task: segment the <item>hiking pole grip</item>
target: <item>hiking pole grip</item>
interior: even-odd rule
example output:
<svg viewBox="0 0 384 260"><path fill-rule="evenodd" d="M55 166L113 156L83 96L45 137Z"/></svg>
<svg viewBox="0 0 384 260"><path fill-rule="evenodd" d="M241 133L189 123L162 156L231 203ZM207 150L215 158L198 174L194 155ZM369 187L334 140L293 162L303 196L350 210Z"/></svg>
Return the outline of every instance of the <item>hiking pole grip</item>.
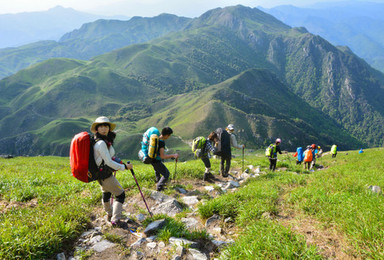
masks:
<svg viewBox="0 0 384 260"><path fill-rule="evenodd" d="M143 200L148 211L151 217L153 217L153 216L147 204L143 194L139 185L134 172L133 169L130 169L130 171L133 176L139 190ZM128 161L127 164L130 164L130 161Z"/></svg>

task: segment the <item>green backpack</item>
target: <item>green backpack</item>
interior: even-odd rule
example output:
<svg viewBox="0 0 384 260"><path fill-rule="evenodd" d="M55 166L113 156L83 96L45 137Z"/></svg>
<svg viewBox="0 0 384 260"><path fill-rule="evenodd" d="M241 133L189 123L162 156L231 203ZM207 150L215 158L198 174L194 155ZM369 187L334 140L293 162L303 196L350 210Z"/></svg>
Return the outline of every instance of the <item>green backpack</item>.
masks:
<svg viewBox="0 0 384 260"><path fill-rule="evenodd" d="M265 151L265 156L270 157L272 157L274 151L273 151L275 147L274 144L272 144L268 146Z"/></svg>
<svg viewBox="0 0 384 260"><path fill-rule="evenodd" d="M194 154L196 158L198 158L202 157L205 151L206 141L207 141L205 137L201 136L199 136L194 139L192 143L192 151Z"/></svg>

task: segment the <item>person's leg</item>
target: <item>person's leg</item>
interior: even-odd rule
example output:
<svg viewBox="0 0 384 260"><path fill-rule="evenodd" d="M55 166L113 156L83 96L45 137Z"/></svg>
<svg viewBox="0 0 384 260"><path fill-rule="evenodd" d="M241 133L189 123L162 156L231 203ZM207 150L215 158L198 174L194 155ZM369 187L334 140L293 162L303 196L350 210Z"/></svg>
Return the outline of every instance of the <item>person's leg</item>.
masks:
<svg viewBox="0 0 384 260"><path fill-rule="evenodd" d="M228 175L231 163L231 156L227 156L225 159L226 166L225 167L225 172L224 177L228 177Z"/></svg>
<svg viewBox="0 0 384 260"><path fill-rule="evenodd" d="M157 162L152 164L156 172L157 172L162 176L158 182L157 185L157 189L158 191L162 190L166 186L166 182L168 181L170 175L169 171L166 167L161 161L157 161Z"/></svg>
<svg viewBox="0 0 384 260"><path fill-rule="evenodd" d="M107 214L108 221L111 221L112 215L112 207L110 201L111 195L113 195L109 192L103 192L102 198L102 202L103 206L104 209Z"/></svg>
<svg viewBox="0 0 384 260"><path fill-rule="evenodd" d="M273 164L273 159L269 158L270 165L269 166L269 170L272 170Z"/></svg>
<svg viewBox="0 0 384 260"><path fill-rule="evenodd" d="M225 175L225 171L224 167L225 159L222 155L221 157L220 166L220 173L223 177Z"/></svg>
<svg viewBox="0 0 384 260"><path fill-rule="evenodd" d="M275 171L276 167L277 159L273 159L272 162L272 171Z"/></svg>
<svg viewBox="0 0 384 260"><path fill-rule="evenodd" d="M112 207L112 213L111 222L112 224L117 223L118 223L121 218L121 216L123 205L125 198L125 191L117 180L115 176L114 177L113 175L108 178L100 181L103 193L107 193L108 192L114 195L115 196L115 200Z"/></svg>
<svg viewBox="0 0 384 260"><path fill-rule="evenodd" d="M211 173L210 172L211 164L209 158L207 156L203 156L201 159L203 162L205 166L205 170L203 178L204 182L205 181L212 177L213 177Z"/></svg>

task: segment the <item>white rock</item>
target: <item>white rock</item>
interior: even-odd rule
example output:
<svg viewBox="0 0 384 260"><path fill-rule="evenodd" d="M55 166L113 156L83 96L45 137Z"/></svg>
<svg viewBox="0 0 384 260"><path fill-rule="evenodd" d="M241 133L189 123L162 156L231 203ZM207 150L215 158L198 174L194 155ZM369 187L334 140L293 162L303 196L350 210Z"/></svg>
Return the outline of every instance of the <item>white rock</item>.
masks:
<svg viewBox="0 0 384 260"><path fill-rule="evenodd" d="M93 246L90 248L97 252L101 252L105 250L114 246L115 246L115 244L107 240L103 240L97 243Z"/></svg>
<svg viewBox="0 0 384 260"><path fill-rule="evenodd" d="M149 242L151 243L147 243L147 248L151 249L155 249L157 245L155 242Z"/></svg>
<svg viewBox="0 0 384 260"><path fill-rule="evenodd" d="M182 198L182 201L187 204L187 205L192 206L198 203L199 201L197 196L186 196Z"/></svg>
<svg viewBox="0 0 384 260"><path fill-rule="evenodd" d="M100 235L98 235L94 237L90 240L91 245L92 244L94 244L99 242L104 238Z"/></svg>
<svg viewBox="0 0 384 260"><path fill-rule="evenodd" d="M206 191L211 192L215 190L214 187L210 186L206 186L204 187Z"/></svg>
<svg viewBox="0 0 384 260"><path fill-rule="evenodd" d="M208 260L208 257L203 253L195 249L190 248L189 251L193 256L195 260Z"/></svg>

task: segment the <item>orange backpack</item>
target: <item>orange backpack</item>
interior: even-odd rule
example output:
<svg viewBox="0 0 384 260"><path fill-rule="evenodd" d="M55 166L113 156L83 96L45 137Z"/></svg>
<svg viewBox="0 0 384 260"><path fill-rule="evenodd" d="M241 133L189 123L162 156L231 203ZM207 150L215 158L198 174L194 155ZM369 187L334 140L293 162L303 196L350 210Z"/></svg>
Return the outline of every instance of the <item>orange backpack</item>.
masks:
<svg viewBox="0 0 384 260"><path fill-rule="evenodd" d="M313 155L312 151L308 149L308 150L305 151L304 163L305 162L311 162L313 159Z"/></svg>

